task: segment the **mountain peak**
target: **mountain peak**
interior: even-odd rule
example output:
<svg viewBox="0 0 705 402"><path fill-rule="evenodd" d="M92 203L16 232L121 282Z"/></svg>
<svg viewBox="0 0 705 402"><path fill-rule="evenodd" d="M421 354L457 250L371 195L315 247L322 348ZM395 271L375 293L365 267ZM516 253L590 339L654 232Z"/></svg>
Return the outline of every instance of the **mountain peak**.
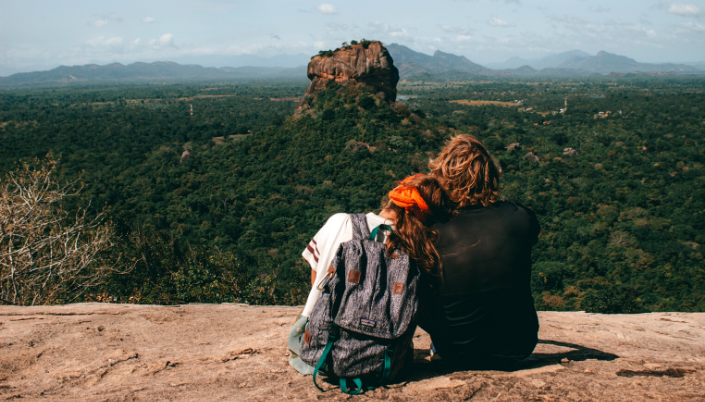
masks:
<svg viewBox="0 0 705 402"><path fill-rule="evenodd" d="M308 65L307 76L311 81L304 94L299 110L305 109L313 95L317 92L325 88L330 81L343 85L354 85L368 87L382 99L390 103L396 100L396 85L399 80L399 73L389 53L383 44L378 41L365 41L358 44L350 45L331 51L322 51L311 59Z"/></svg>
<svg viewBox="0 0 705 402"><path fill-rule="evenodd" d="M474 63L465 57L437 50L434 52L433 56L417 52L405 46L396 44L391 44L388 49L403 77L419 76L421 74L441 74L450 71L455 71L470 74L485 74L491 71L485 67Z"/></svg>

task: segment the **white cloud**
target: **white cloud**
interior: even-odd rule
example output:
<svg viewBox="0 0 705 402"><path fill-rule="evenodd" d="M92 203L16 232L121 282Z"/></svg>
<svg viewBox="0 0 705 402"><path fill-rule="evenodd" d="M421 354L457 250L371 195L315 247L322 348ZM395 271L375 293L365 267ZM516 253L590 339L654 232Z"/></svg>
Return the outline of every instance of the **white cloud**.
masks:
<svg viewBox="0 0 705 402"><path fill-rule="evenodd" d="M359 27L355 24L350 25L346 24L334 23L328 23L325 27L326 31L330 33L343 32L347 33L354 29L358 29Z"/></svg>
<svg viewBox="0 0 705 402"><path fill-rule="evenodd" d="M459 42L468 42L472 40L472 36L466 35L457 35L456 37L456 41Z"/></svg>
<svg viewBox="0 0 705 402"><path fill-rule="evenodd" d="M316 7L317 10L323 14L331 15L333 14L337 14L338 12L337 8L333 5L329 3L322 3Z"/></svg>
<svg viewBox="0 0 705 402"><path fill-rule="evenodd" d="M698 6L690 4L675 3L671 3L668 12L674 14L684 16L697 16L702 14L702 10Z"/></svg>
<svg viewBox="0 0 705 402"><path fill-rule="evenodd" d="M122 44L122 38L118 37L106 38L103 36L101 36L90 40L85 43L92 47L113 47Z"/></svg>
<svg viewBox="0 0 705 402"><path fill-rule="evenodd" d="M653 29L648 29L643 27L639 25L629 25L625 28L631 31L638 32L646 34L649 38L656 38L657 34L655 30Z"/></svg>
<svg viewBox="0 0 705 402"><path fill-rule="evenodd" d="M705 26L701 24L690 22L686 23L682 25L687 29L691 31L698 32L705 32Z"/></svg>
<svg viewBox="0 0 705 402"><path fill-rule="evenodd" d="M153 39L148 42L153 48L157 48L176 47L173 38L173 34L169 33L165 33L157 39Z"/></svg>
<svg viewBox="0 0 705 402"><path fill-rule="evenodd" d="M494 17L488 21L488 24L492 26L503 27L512 27L516 26L516 25L503 20L497 17Z"/></svg>
<svg viewBox="0 0 705 402"><path fill-rule="evenodd" d="M88 23L90 25L97 27L101 27L106 25L111 21L118 21L118 22L122 21L122 18L118 15L114 13L109 13L111 14L103 15L98 15L99 19Z"/></svg>
<svg viewBox="0 0 705 402"><path fill-rule="evenodd" d="M372 38L381 40L383 39L380 37L389 36L396 39L413 40L407 30L398 26L394 24L390 24L382 23L380 21L376 21L368 24L368 29L365 36L369 39L373 39Z"/></svg>
<svg viewBox="0 0 705 402"><path fill-rule="evenodd" d="M226 51L228 54L237 55L247 55L254 54L260 52L263 48L263 46L259 44L250 44L245 46L233 45L229 46Z"/></svg>
<svg viewBox="0 0 705 402"><path fill-rule="evenodd" d="M147 17L142 20L143 23L154 23L155 21L156 20L152 17Z"/></svg>
<svg viewBox="0 0 705 402"><path fill-rule="evenodd" d="M449 25L439 25L439 26L443 31L447 33L465 36L469 36L468 35L473 32L469 29L465 27L457 27Z"/></svg>

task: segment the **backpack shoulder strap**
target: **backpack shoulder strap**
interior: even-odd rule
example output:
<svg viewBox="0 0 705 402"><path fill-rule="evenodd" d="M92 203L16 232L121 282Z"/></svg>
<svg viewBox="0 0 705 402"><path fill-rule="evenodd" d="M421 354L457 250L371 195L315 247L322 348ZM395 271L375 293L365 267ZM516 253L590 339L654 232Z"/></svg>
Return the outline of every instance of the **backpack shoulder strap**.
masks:
<svg viewBox="0 0 705 402"><path fill-rule="evenodd" d="M370 233L365 214L351 214L350 217L353 228L353 240L359 240L366 239L369 237Z"/></svg>

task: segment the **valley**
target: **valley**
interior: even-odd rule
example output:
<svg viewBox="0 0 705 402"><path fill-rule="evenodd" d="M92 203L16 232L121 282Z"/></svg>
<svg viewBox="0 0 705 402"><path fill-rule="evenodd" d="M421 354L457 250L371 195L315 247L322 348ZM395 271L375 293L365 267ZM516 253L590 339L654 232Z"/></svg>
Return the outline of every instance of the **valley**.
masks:
<svg viewBox="0 0 705 402"><path fill-rule="evenodd" d="M305 88L303 82L263 81L2 90L0 98L0 170L3 175L23 162L34 163L49 158L57 161L55 177L58 181L80 180L84 190L64 203L68 211L86 207L91 215L102 212L117 234L107 260L133 266L130 274L113 276L101 287L81 296L83 300L107 299L157 304L193 302L246 302L252 304L300 304L306 296L308 268L299 255L313 234L334 213L378 210L382 195L404 176L427 169L426 163L453 133L465 132L481 138L493 152L503 171L503 196L534 209L544 229L535 251L532 285L538 310L583 310L606 313L653 311L704 311L705 277L702 246L705 242L705 80L694 76L628 77L604 76L591 79L483 79L417 86L400 83L406 101L384 102L376 94L331 83L314 95L306 113L293 116ZM516 100L524 100L521 107L504 107ZM609 118L595 118L596 113L609 111ZM554 115L567 99L568 110Z"/></svg>

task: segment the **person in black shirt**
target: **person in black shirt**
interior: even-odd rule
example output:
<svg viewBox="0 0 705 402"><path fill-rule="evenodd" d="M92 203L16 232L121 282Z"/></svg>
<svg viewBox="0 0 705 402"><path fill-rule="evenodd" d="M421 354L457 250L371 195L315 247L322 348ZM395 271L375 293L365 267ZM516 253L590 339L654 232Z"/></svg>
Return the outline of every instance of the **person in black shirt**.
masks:
<svg viewBox="0 0 705 402"><path fill-rule="evenodd" d="M437 247L443 263L441 285L421 295L420 326L431 335L434 350L446 361L454 362L467 367L489 367L510 365L530 355L537 344L539 324L530 287L531 249L538 239L541 229L535 214L529 209L513 202L499 201L500 171L482 142L470 135L463 134L452 138L436 159L430 162L431 174L446 179L446 190L457 207L457 215L447 223L439 223L433 227L438 233Z"/></svg>

